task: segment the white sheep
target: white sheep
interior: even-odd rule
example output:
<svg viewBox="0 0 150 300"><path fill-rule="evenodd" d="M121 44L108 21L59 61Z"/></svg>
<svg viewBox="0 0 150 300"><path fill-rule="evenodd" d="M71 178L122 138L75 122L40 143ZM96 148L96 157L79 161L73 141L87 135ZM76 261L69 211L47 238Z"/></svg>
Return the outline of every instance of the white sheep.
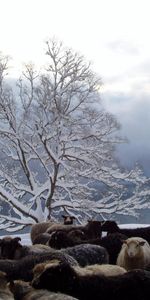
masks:
<svg viewBox="0 0 150 300"><path fill-rule="evenodd" d="M124 241L121 249L117 259L117 265L118 265L126 269L126 270L139 269L137 268L144 269L150 262L150 246L148 242L144 239L139 237L131 237Z"/></svg>
<svg viewBox="0 0 150 300"><path fill-rule="evenodd" d="M124 268L116 265L106 264L98 265L100 264L96 264L92 265L89 265L84 267L76 266L74 268L76 271L80 276L89 275L99 275L110 276L114 276L123 274L127 272Z"/></svg>

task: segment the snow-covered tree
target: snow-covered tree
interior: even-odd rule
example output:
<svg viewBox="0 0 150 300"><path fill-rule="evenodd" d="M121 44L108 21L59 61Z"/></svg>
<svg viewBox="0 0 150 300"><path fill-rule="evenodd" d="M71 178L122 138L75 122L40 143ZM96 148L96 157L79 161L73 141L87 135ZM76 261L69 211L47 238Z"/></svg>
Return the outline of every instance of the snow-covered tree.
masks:
<svg viewBox="0 0 150 300"><path fill-rule="evenodd" d="M8 57L0 55L0 186L1 208L0 221L3 228L16 230L30 224L52 218L57 219L62 211L76 215L79 222L96 215L99 219L105 215L115 212L117 213L135 215L137 209L149 207L148 198L147 180L138 167L128 172L119 168L118 164L113 157L116 145L124 141L117 135L119 127L115 117L104 110L100 96L101 81L91 69L91 67L82 56L69 49L64 48L63 44L53 40L46 43L47 51L47 63L45 68L38 73L32 64L25 65L25 69L17 83L17 89L9 86L6 77L8 69Z"/></svg>

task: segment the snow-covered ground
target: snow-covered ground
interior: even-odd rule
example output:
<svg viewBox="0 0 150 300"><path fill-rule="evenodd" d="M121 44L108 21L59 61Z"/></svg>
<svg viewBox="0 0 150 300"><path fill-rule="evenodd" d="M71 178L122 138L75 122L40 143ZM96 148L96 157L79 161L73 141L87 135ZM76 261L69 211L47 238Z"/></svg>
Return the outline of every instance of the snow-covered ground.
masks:
<svg viewBox="0 0 150 300"><path fill-rule="evenodd" d="M21 243L25 245L31 245L30 234L31 233L21 234L13 234L13 235L8 233L9 236L18 237L18 236L21 237ZM121 228L130 228L145 227L150 226L150 224L135 224L137 223L133 224L133 223L131 224L119 224L118 226ZM2 235L1 238L3 237Z"/></svg>
<svg viewBox="0 0 150 300"><path fill-rule="evenodd" d="M121 228L135 228L142 227L146 227L150 226L150 224L143 224L132 223L128 224L119 224L117 225Z"/></svg>

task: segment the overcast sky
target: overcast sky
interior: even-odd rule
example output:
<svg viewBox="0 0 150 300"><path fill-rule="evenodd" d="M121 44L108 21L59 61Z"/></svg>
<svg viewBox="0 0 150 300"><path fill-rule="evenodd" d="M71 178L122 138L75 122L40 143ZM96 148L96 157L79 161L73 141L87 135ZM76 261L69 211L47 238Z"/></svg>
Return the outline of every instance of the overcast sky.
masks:
<svg viewBox="0 0 150 300"><path fill-rule="evenodd" d="M138 159L148 171L150 167L150 60L150 0L0 0L1 17L0 18L0 50L5 54L11 55L13 59L12 65L16 67L11 71L14 76L21 70L22 63L32 61L38 64L42 64L43 60L45 46L44 41L49 38L55 37L63 41L65 45L71 47L84 55L86 59L93 62L93 68L103 79L102 98L107 109L115 114L122 125L122 133L129 138L129 144L120 146L120 158L123 163L132 164Z"/></svg>

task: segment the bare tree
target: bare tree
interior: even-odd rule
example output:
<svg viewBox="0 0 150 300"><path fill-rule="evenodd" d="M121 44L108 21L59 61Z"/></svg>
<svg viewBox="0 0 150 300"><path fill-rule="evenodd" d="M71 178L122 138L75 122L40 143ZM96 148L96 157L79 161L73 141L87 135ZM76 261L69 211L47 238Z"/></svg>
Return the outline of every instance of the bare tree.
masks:
<svg viewBox="0 0 150 300"><path fill-rule="evenodd" d="M147 200L149 193L146 185L147 180L138 167L129 172L120 169L114 158L115 144L122 143L123 139L117 136L119 125L114 116L105 111L102 105L99 92L101 85L101 80L92 72L90 64L86 63L83 57L69 49L64 48L63 44L53 40L46 43L47 49L46 53L48 60L46 67L42 72L38 73L32 64L26 65L23 73L17 83L17 92L7 85L5 77L8 66L8 58L1 55L0 60L0 147L1 151L0 168L0 192L2 205L0 220L3 228L10 230L16 230L30 224L52 218L57 219L62 209L69 213L75 213L79 222L94 215L110 214L114 212L118 213L136 215L137 209L149 207ZM128 183L132 187L129 195L128 191ZM3 210L3 206L8 209L8 214Z"/></svg>

